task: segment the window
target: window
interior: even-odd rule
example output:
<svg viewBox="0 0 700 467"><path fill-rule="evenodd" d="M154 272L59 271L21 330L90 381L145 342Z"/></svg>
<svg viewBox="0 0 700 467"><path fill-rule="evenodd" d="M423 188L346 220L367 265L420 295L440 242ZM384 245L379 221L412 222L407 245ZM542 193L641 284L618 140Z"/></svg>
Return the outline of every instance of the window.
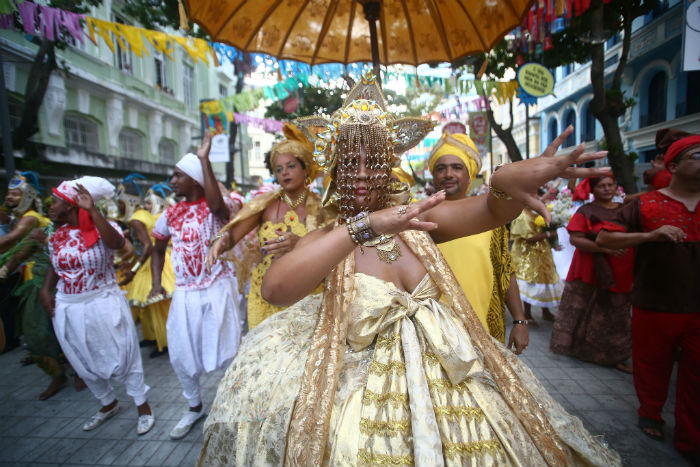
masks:
<svg viewBox="0 0 700 467"><path fill-rule="evenodd" d="M169 60L163 57L162 53L158 53L154 58L155 72L155 86L164 92L169 93L172 92L170 83L169 74Z"/></svg>
<svg viewBox="0 0 700 467"><path fill-rule="evenodd" d="M582 124L582 142L595 141L595 132L596 120L591 110L589 101L585 106Z"/></svg>
<svg viewBox="0 0 700 467"><path fill-rule="evenodd" d="M219 97L223 98L228 96L228 90L226 86L222 84L219 84Z"/></svg>
<svg viewBox="0 0 700 467"><path fill-rule="evenodd" d="M193 66L188 64L183 64L183 98L185 105L188 109L194 109L194 70Z"/></svg>
<svg viewBox="0 0 700 467"><path fill-rule="evenodd" d="M64 119L64 131L66 147L82 151L99 152L98 135L98 131L97 124L83 117L75 116L66 116Z"/></svg>
<svg viewBox="0 0 700 467"><path fill-rule="evenodd" d="M558 124L556 119L552 118L549 123L548 128L548 142L551 143L555 140L558 135Z"/></svg>
<svg viewBox="0 0 700 467"><path fill-rule="evenodd" d="M171 165L175 165L175 144L168 140L162 139L159 144L158 148L159 158L159 162L163 164Z"/></svg>
<svg viewBox="0 0 700 467"><path fill-rule="evenodd" d="M575 127L575 112L572 110L568 110L564 117L564 128L568 128L570 125ZM562 146L563 147L570 147L576 145L576 141L575 130L567 137Z"/></svg>
<svg viewBox="0 0 700 467"><path fill-rule="evenodd" d="M116 51L114 55L115 59L115 66L122 71L133 75L133 64L131 52L128 48L124 49L121 47L119 42L114 34L112 34L112 40L115 45L116 43ZM118 17L115 17L115 23L122 24L126 24L124 20Z"/></svg>
<svg viewBox="0 0 700 467"><path fill-rule="evenodd" d="M262 158L261 145L259 141L255 141L254 146L254 160L259 163L262 162Z"/></svg>
<svg viewBox="0 0 700 467"><path fill-rule="evenodd" d="M143 159L143 138L138 132L125 128L120 131L119 138L120 155L125 158L134 159Z"/></svg>
<svg viewBox="0 0 700 467"><path fill-rule="evenodd" d="M647 119L642 126L646 126L666 121L666 76L664 72L658 71L652 78L649 83L648 92L648 106Z"/></svg>

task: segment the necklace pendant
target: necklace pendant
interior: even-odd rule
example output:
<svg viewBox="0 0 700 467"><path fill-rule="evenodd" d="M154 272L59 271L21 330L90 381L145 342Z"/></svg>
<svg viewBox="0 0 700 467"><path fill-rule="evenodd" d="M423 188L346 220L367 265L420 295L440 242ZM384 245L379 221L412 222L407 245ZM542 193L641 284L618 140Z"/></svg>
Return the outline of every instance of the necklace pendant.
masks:
<svg viewBox="0 0 700 467"><path fill-rule="evenodd" d="M394 237L392 237L389 241L379 244L376 246L378 258L382 261L389 264L397 260L401 255L401 251L399 246Z"/></svg>

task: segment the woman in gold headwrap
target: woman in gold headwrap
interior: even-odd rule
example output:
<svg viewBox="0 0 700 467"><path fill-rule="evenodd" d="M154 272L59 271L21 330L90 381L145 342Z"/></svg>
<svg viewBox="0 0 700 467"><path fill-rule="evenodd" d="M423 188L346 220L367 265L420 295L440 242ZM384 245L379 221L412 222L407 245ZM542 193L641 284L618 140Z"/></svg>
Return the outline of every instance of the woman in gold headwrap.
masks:
<svg viewBox="0 0 700 467"><path fill-rule="evenodd" d="M569 165L593 159L576 149L571 155L553 158L556 148L571 131L565 131L541 157L502 168L492 179L494 187L489 195L455 201L446 209L443 192L410 205L395 206L389 192L390 168L397 162L394 155L418 143L433 125L421 119L395 119L385 111L385 104L377 83L369 75L352 90L317 145L317 161L328 169L339 206L338 222L309 234L268 270L262 288L263 297L282 306L301 300L249 332L221 383L205 427L200 465L284 465L288 466L393 465L441 466L448 465L620 465L620 457L593 437L549 395L526 366L484 330L435 244L496 227L516 217L538 184L563 172L574 175ZM325 279L323 295L307 295ZM448 304L436 300L444 293Z"/></svg>
<svg viewBox="0 0 700 467"><path fill-rule="evenodd" d="M225 251L229 250L254 229L258 227L257 234L259 249L244 253L249 259L243 262L229 251L228 258L234 261L239 287L245 284L250 274L250 292L248 298L248 328L252 329L268 317L285 308L272 305L262 298L260 292L263 276L273 261L291 250L301 237L332 220L326 210L322 208L320 197L308 188L318 173L318 168L313 159L311 151L313 146L294 125L286 124L284 130L287 138L273 146L270 153L269 168L281 188L258 196L245 205L230 223L217 236L209 251L210 264ZM322 291L321 286L316 292ZM257 263L253 268L251 263Z"/></svg>

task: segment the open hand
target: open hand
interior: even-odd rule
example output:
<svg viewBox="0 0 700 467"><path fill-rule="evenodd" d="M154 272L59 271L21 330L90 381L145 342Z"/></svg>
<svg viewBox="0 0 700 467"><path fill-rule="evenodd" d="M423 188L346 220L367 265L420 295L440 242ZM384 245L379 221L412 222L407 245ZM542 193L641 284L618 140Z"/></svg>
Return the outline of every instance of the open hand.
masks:
<svg viewBox="0 0 700 467"><path fill-rule="evenodd" d="M292 250L301 237L298 236L290 232L285 232L281 230L274 232L278 235L277 237L264 242L262 249L263 256L269 254L276 258Z"/></svg>
<svg viewBox="0 0 700 467"><path fill-rule="evenodd" d="M607 167L591 168L580 168L572 167L576 164L580 165L606 156L606 151L589 154L584 154L584 144L579 145L570 154L563 156L554 156L559 147L574 130L572 125L565 130L545 149L541 156L505 165L492 175L491 184L496 188L506 193L514 199L526 205L541 215L548 225L551 220L551 215L544 203L537 197L537 188L556 177L573 178L580 178L608 173L611 169Z"/></svg>
<svg viewBox="0 0 700 467"><path fill-rule="evenodd" d="M436 206L445 200L445 192L441 190L435 194L429 197L412 204L396 206L373 212L370 215L370 224L375 233L380 234L395 234L407 230L414 230L431 231L438 227L434 222L426 222L419 219L420 215Z"/></svg>
<svg viewBox="0 0 700 467"><path fill-rule="evenodd" d="M76 184L76 188L77 194L74 198L74 200L79 207L87 211L92 210L95 206L94 201L91 195L87 189L81 184Z"/></svg>
<svg viewBox="0 0 700 467"><path fill-rule="evenodd" d="M206 131L201 144L197 150L197 154L196 154L199 159L208 159L211 146L211 133L208 131Z"/></svg>

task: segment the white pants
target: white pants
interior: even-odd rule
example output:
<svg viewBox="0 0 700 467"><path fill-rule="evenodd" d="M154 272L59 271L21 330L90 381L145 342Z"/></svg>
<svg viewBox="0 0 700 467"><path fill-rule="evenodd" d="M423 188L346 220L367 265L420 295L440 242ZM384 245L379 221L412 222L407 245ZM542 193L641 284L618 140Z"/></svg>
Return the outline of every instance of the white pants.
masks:
<svg viewBox="0 0 700 467"><path fill-rule="evenodd" d="M53 326L60 345L67 359L77 373L84 381L93 394L105 406L116 400L109 379L125 384L127 394L133 398L137 406L146 402L146 394L149 388L144 381L144 376L136 331L128 303L123 291L114 285L109 287L79 294L69 294L57 293Z"/></svg>
<svg viewBox="0 0 700 467"><path fill-rule="evenodd" d="M204 372L210 372L220 368L227 367L237 352L241 337L241 323L234 296L235 278L224 277L219 279L206 289L190 290L175 289L172 299L167 323L168 347L171 364L184 390L183 394L192 408L202 403L199 381L200 375Z"/></svg>

